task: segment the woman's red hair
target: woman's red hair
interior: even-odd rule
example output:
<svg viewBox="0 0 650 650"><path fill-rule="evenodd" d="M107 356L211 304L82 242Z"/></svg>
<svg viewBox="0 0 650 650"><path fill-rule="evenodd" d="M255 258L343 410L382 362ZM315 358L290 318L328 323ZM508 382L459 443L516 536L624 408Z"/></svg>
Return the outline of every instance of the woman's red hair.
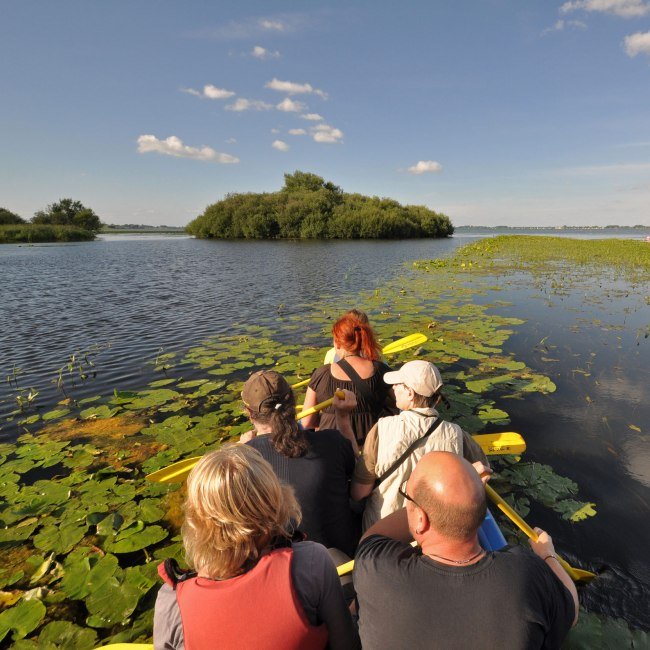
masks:
<svg viewBox="0 0 650 650"><path fill-rule="evenodd" d="M381 349L378 343L373 329L368 322L366 317L365 321L356 314L365 314L353 310L340 317L332 327L332 333L336 347L340 348L351 354L358 354L370 360L378 360L381 355Z"/></svg>

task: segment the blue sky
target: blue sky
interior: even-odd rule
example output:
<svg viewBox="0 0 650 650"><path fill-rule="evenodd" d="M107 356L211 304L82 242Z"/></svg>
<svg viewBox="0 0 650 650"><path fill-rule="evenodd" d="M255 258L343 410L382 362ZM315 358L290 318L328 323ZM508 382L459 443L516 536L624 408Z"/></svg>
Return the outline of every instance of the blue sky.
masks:
<svg viewBox="0 0 650 650"><path fill-rule="evenodd" d="M638 0L502 0L391 2L229 2L144 0L0 1L0 205L27 217L60 197L70 196L93 208L105 222L183 225L228 192L278 190L286 173L298 169L316 173L352 192L391 197L405 203L422 204L449 215L455 225L650 225L650 1Z"/></svg>

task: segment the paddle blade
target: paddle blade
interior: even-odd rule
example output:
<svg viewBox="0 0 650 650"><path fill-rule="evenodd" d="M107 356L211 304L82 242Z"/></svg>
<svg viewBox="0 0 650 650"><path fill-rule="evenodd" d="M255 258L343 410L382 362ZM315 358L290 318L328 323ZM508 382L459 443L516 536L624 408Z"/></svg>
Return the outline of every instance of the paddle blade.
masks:
<svg viewBox="0 0 650 650"><path fill-rule="evenodd" d="M484 434L473 435L474 440L479 444L486 455L498 455L513 454L517 455L523 453L526 449L526 444L523 438L520 434L513 432L500 432L502 433Z"/></svg>
<svg viewBox="0 0 650 650"><path fill-rule="evenodd" d="M428 338L423 334L417 333L402 338L388 344L382 348L382 353L385 355L396 353L406 349L420 345L426 342Z"/></svg>
<svg viewBox="0 0 650 650"><path fill-rule="evenodd" d="M187 477L191 470L202 457L194 457L183 460L161 469L146 476L146 479L152 482L165 483L179 483L184 481Z"/></svg>

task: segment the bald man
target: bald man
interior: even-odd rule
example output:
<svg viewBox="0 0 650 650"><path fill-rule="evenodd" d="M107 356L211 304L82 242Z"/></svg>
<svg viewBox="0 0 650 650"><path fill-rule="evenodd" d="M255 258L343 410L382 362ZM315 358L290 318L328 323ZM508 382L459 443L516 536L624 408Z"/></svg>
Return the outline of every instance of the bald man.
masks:
<svg viewBox="0 0 650 650"><path fill-rule="evenodd" d="M406 506L374 524L361 539L355 559L354 579L359 605L360 634L364 650L408 648L507 648L558 648L571 627L577 621L578 598L575 586L556 558L551 538L538 528L539 541L531 544L533 552L521 547L506 547L503 551L487 552L480 547L477 532L486 513L485 491L479 476L472 466L458 455L447 452L432 452L422 457L410 477L400 488ZM419 546L414 548L408 543L414 539Z"/></svg>

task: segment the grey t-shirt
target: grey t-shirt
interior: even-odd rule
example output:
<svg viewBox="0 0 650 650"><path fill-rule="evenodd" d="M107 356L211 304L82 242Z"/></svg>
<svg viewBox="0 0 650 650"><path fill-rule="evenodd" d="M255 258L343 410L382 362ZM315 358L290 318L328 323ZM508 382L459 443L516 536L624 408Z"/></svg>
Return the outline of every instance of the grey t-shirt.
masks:
<svg viewBox="0 0 650 650"><path fill-rule="evenodd" d="M305 541L294 543L291 573L295 590L309 622L313 625L326 624L329 632L329 648L334 650L343 649L359 649L360 645L358 634L344 599L339 578L332 560L325 547L317 543ZM154 650L184 650L183 630L180 611L173 588L165 583L159 591L155 605L154 620ZM215 638L215 648L219 639Z"/></svg>
<svg viewBox="0 0 650 650"><path fill-rule="evenodd" d="M392 650L396 648L462 650L467 648L558 649L571 626L576 611L571 594L545 563L530 551L521 547L505 547L502 551L490 552L476 564L465 566L451 566L434 561L409 545L380 535L371 535L359 543L355 560L354 579L359 605L359 627L364 650Z"/></svg>

